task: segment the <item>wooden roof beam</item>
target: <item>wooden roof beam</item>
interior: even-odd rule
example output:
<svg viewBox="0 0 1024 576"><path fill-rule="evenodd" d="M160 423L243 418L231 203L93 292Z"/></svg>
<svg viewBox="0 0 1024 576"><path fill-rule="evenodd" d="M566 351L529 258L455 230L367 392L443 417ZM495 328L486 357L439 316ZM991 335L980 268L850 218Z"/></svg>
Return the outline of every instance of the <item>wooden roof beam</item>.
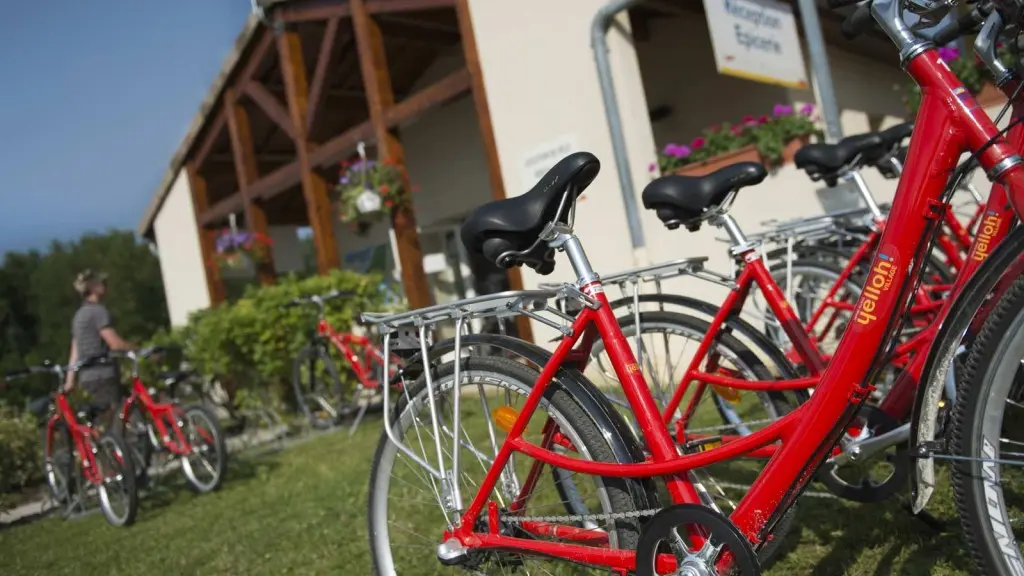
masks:
<svg viewBox="0 0 1024 576"><path fill-rule="evenodd" d="M223 107L221 107L212 121L207 128L203 139L191 159L197 171L201 169L215 142L226 126L226 116Z"/></svg>
<svg viewBox="0 0 1024 576"><path fill-rule="evenodd" d="M402 167L405 163L405 154L401 141L390 129L388 114L395 104L383 33L378 25L369 14L364 0L350 0L350 5L360 62L361 73L367 96L367 102L376 138L378 154L381 160L390 159ZM400 263L403 288L411 308L420 308L430 305L433 299L423 266L423 256L414 211L410 202L402 203L391 215L391 222ZM409 194L409 182L405 181L402 187L405 193Z"/></svg>
<svg viewBox="0 0 1024 576"><path fill-rule="evenodd" d="M324 90L328 82L328 72L334 52L340 20L340 16L335 16L328 21L321 43L312 81L309 88L308 109L305 119L306 130L307 134L311 130L324 99Z"/></svg>
<svg viewBox="0 0 1024 576"><path fill-rule="evenodd" d="M392 127L409 120L429 110L455 98L471 90L472 80L468 69L464 68L447 76L387 109L383 116L388 126Z"/></svg>
<svg viewBox="0 0 1024 576"><path fill-rule="evenodd" d="M249 81L242 84L242 89L263 111L270 119L289 135L292 140L297 140L299 135L292 120L289 115L288 111L282 106L277 98L263 85L255 81Z"/></svg>
<svg viewBox="0 0 1024 576"><path fill-rule="evenodd" d="M224 95L224 106L227 111L227 122L236 173L239 185L239 192L243 199L243 209L248 231L270 237L269 233L266 214L261 204L257 204L249 193L249 186L259 179L259 172L254 144L249 122L248 114L245 109L237 100L238 95L234 88L228 88ZM257 264L256 271L259 282L265 285L274 283L276 275L274 267L272 254L268 254L265 260Z"/></svg>

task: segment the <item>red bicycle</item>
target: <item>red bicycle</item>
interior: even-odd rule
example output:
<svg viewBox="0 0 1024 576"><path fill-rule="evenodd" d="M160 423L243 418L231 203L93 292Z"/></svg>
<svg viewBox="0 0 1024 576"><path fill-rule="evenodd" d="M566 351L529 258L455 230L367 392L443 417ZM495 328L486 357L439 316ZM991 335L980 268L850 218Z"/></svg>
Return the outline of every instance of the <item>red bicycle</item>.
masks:
<svg viewBox="0 0 1024 576"><path fill-rule="evenodd" d="M131 393L124 403L120 415L121 434L132 451L136 478L144 481L155 454L165 454L180 461L181 469L190 487L198 493L207 493L217 490L222 484L228 461L228 454L224 435L218 418L202 405L181 406L173 402L161 402L154 399L157 391L147 388L139 376L139 362L164 350L158 346L133 351L113 353L132 362Z"/></svg>
<svg viewBox="0 0 1024 576"><path fill-rule="evenodd" d="M102 362L94 357L66 367L49 363L5 374L7 382L35 374L52 374L57 382L57 391L50 396L53 402L43 435L43 467L52 500L63 509L65 517L84 508L85 498L94 490L105 518L112 526L129 526L134 523L137 511L138 501L131 453L121 438L109 431L101 434L91 423L106 408L91 404L85 404L75 411L62 390L66 374Z"/></svg>
<svg viewBox="0 0 1024 576"><path fill-rule="evenodd" d="M326 294L296 298L282 307L287 308L314 304L318 314L315 328L309 332L308 342L295 357L293 372L293 387L298 407L314 428L322 429L333 426L345 418L356 414L348 432L354 433L368 409L380 410L382 405L379 394L385 372L383 352L368 337L334 329L325 316L325 302L346 296L351 297L354 293L335 290ZM330 344L341 354L348 376L355 380L354 392L349 395L329 351ZM393 359L390 375L394 375L398 368Z"/></svg>
<svg viewBox="0 0 1024 576"><path fill-rule="evenodd" d="M756 550L763 546L840 439L849 432L873 387L874 376L885 364L916 293L924 259L942 215L949 177L963 152L971 151L991 178L1005 185L1010 202L1024 211L1024 162L937 54L933 44L916 36L904 22L900 2L876 0L859 8L852 22L869 24L871 14L898 45L907 71L922 87L923 99L896 197L872 264L867 288L853 309L853 318L808 402L749 435L722 439L715 445L691 446L681 454L580 243L572 231L575 200L598 174L598 159L582 151L563 159L527 194L481 206L461 230L465 246L506 267L526 264L545 274L552 270L554 250L566 252L578 283L561 287L561 293L584 303L580 314L561 323L545 301L560 294L542 290L498 294L392 316L364 315L384 330L384 355L414 348L420 357L404 374L417 377L386 422L371 475L369 517L374 564L380 573L397 573L410 562L422 563L424 545L432 545L440 562L481 572L553 560L640 574L670 573L719 574L731 567L738 574L759 574ZM645 202L666 222L694 223L720 216L739 188L759 182L764 173L742 164L717 178L664 177L644 190ZM770 459L728 517L717 511L694 472L704 467L770 449ZM497 336L461 336L461 326L469 319L517 312L543 318L565 334L552 355L522 342ZM608 352L643 439L641 444L616 410L581 372L598 337ZM1021 554L985 544L1000 542L1005 526L974 522L968 544L992 574L1009 572ZM994 44L1004 20L1017 25L1017 3L986 3L989 24L979 37ZM964 432L977 429L979 415L1001 412L1007 400L985 396L955 424ZM427 330L440 321L456 321L455 341L428 346ZM992 465L992 437L970 435L989 451L963 458L976 468ZM963 499L962 518L990 518L984 498ZM484 344L516 353L522 361L464 353ZM1001 310L1024 298L1024 281L997 298ZM1000 494L1001 488L966 474L961 478L981 494ZM547 466L573 475L572 494L557 485L562 475L542 474ZM1024 336L1005 345L1007 352L1024 351ZM780 320L800 325L794 314L779 307ZM422 505L435 511L434 521L412 508ZM920 10L931 18L944 12ZM420 522L428 533L414 532Z"/></svg>

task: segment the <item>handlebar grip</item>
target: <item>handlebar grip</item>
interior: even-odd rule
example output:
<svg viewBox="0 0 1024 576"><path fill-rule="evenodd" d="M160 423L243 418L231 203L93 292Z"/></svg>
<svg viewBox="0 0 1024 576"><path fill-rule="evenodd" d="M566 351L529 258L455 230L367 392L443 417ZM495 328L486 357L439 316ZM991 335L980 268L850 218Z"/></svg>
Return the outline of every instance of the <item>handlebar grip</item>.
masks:
<svg viewBox="0 0 1024 576"><path fill-rule="evenodd" d="M841 25L841 32L846 39L851 40L864 33L873 25L874 21L870 9L870 2L863 4L857 8L855 12L845 19Z"/></svg>
<svg viewBox="0 0 1024 576"><path fill-rule="evenodd" d="M834 10L845 7L855 5L863 0L826 0L826 5L829 9Z"/></svg>
<svg viewBox="0 0 1024 576"><path fill-rule="evenodd" d="M959 16L953 25L943 28L934 34L932 41L938 45L945 45L951 42L960 36L970 32L984 21L984 15L975 8Z"/></svg>
<svg viewBox="0 0 1024 576"><path fill-rule="evenodd" d="M5 376L5 380L23 377L32 373L31 369L20 369L6 372Z"/></svg>

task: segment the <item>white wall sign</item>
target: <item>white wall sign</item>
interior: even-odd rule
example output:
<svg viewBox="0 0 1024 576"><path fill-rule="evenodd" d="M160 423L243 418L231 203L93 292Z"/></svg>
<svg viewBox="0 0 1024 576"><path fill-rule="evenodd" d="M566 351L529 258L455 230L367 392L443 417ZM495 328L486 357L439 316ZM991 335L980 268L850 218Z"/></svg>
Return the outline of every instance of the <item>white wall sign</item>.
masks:
<svg viewBox="0 0 1024 576"><path fill-rule="evenodd" d="M803 55L791 6L774 0L705 0L704 4L718 71L723 74L765 83L803 89L808 87Z"/></svg>
<svg viewBox="0 0 1024 576"><path fill-rule="evenodd" d="M541 177L559 161L570 154L579 151L577 137L573 134L568 134L539 145L522 156L521 167L521 176L520 191L510 191L512 196L525 193L538 183Z"/></svg>

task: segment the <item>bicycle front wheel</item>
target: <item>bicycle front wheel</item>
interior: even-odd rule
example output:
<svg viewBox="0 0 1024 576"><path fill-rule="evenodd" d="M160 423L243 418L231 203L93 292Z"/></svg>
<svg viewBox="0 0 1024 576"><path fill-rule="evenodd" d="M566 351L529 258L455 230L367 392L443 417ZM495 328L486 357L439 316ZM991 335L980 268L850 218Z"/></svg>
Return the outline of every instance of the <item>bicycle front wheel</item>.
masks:
<svg viewBox="0 0 1024 576"><path fill-rule="evenodd" d="M1024 562L1021 549L1014 532L1024 524L1024 462L1024 299L1024 277L1020 277L1003 295L985 323L967 358L964 379L959 382L952 420L952 454L963 460L954 460L952 481L964 534L978 573L989 575L1024 574Z"/></svg>
<svg viewBox="0 0 1024 576"><path fill-rule="evenodd" d="M101 481L98 488L100 507L108 523L114 526L129 526L134 523L138 506L138 498L133 463L131 453L122 439L114 434L106 433L96 442L91 442L95 451L96 462Z"/></svg>

